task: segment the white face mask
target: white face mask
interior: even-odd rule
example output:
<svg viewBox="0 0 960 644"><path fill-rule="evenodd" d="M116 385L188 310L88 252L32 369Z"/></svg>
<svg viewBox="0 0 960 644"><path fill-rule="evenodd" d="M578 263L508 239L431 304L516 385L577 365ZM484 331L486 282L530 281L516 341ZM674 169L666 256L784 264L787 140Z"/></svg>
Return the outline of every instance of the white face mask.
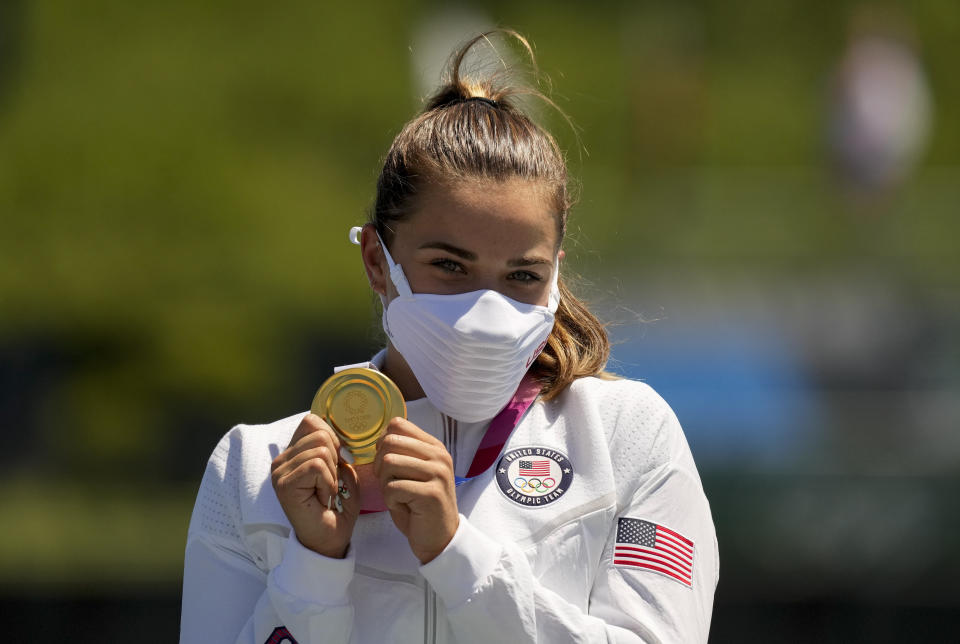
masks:
<svg viewBox="0 0 960 644"><path fill-rule="evenodd" d="M555 263L548 306L524 304L492 290L483 290L451 295L413 293L400 266L396 264L381 239L381 244L390 269L390 277L399 294L384 307L383 327L394 346L405 359L431 403L444 414L465 422L475 422L492 419L509 402L527 370L541 352L554 325L554 315L559 304L558 269ZM355 241L356 233L351 230L351 239Z"/></svg>

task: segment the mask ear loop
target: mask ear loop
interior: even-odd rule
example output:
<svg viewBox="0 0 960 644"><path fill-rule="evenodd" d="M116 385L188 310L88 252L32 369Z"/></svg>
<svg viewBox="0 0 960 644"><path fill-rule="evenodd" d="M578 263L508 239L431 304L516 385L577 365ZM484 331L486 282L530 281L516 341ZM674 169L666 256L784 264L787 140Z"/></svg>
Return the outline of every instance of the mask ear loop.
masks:
<svg viewBox="0 0 960 644"><path fill-rule="evenodd" d="M552 279L551 288L548 300L548 309L553 313L555 313L559 305L560 299L560 295L558 282L559 278L559 251L555 259L555 268Z"/></svg>
<svg viewBox="0 0 960 644"><path fill-rule="evenodd" d="M390 277L400 296L410 298L413 294L400 265L396 264L379 234L377 231L377 237L386 259L388 263ZM355 226L350 229L349 234L349 240L356 245L360 244L359 236L363 227Z"/></svg>

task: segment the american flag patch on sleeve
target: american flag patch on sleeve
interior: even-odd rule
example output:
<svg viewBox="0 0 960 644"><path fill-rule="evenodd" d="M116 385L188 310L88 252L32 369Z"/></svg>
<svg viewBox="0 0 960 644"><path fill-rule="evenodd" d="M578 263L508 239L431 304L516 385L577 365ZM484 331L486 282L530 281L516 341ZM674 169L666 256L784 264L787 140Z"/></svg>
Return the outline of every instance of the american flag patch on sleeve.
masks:
<svg viewBox="0 0 960 644"><path fill-rule="evenodd" d="M653 571L667 576L688 587L692 587L692 572L694 549L694 542L681 534L666 527L649 521L625 517L618 519L617 533L614 554L614 564L618 566L638 568Z"/></svg>

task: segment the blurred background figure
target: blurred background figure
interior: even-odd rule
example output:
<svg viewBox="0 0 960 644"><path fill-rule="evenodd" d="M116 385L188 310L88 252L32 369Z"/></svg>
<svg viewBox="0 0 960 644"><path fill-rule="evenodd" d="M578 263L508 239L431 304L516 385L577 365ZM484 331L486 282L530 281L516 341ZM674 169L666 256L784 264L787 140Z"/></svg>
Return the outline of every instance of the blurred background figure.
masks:
<svg viewBox="0 0 960 644"><path fill-rule="evenodd" d="M857 9L850 20L849 39L831 83L829 101L829 141L831 154L844 188L850 197L866 208L876 208L901 185L915 168L925 150L932 123L932 98L914 31L908 20L894 10L875 5L865 5Z"/></svg>

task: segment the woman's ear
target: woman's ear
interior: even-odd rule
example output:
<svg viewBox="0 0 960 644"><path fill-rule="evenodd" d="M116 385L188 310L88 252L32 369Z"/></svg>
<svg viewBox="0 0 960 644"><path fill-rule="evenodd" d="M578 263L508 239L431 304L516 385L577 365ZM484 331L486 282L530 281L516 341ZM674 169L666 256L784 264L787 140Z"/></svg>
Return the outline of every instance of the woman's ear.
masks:
<svg viewBox="0 0 960 644"><path fill-rule="evenodd" d="M373 291L381 295L386 295L386 278L389 273L386 261L375 226L368 223L363 226L360 237L361 245L361 254L368 280Z"/></svg>

